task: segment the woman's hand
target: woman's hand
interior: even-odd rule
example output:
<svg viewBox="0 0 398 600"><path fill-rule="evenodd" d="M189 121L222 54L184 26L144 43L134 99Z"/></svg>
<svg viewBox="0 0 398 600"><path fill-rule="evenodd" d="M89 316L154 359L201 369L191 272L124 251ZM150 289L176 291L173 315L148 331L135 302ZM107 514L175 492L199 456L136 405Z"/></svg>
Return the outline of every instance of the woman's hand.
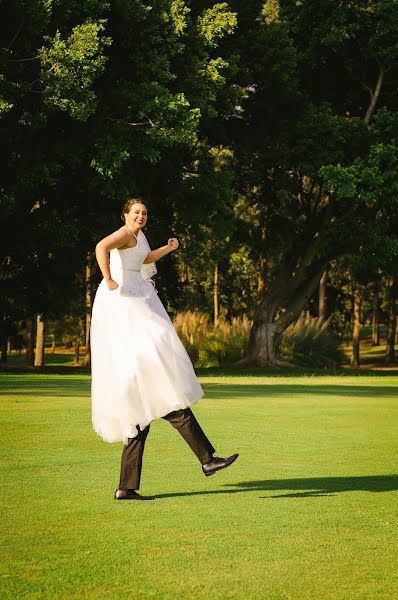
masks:
<svg viewBox="0 0 398 600"><path fill-rule="evenodd" d="M167 244L170 250L172 251L176 250L179 246L179 243L177 238L171 238L169 239Z"/></svg>
<svg viewBox="0 0 398 600"><path fill-rule="evenodd" d="M106 280L106 284L109 290L114 290L118 288L119 287L118 283L111 278L107 279Z"/></svg>
<svg viewBox="0 0 398 600"><path fill-rule="evenodd" d="M149 264L157 261L171 252L175 250L179 247L179 243L177 238L169 238L167 243L168 244L164 246L155 250L150 251L144 261L144 264Z"/></svg>

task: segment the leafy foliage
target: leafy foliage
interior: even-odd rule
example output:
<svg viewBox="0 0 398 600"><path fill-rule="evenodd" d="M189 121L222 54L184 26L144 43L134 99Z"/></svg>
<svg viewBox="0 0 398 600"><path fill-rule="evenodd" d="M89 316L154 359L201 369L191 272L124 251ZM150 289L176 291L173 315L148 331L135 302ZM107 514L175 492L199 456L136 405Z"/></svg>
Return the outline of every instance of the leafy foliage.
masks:
<svg viewBox="0 0 398 600"><path fill-rule="evenodd" d="M103 0L93 0L83 3L72 0L18 2L2 2L0 28L10 43L0 51L0 107L2 144L1 157L3 167L0 185L0 210L3 221L4 291L11 285L18 300L18 312L14 303L3 305L12 320L41 311L47 315L65 310L68 297L74 297L81 292L76 274L83 266L85 257L97 239L118 225L113 211L128 195L143 194L150 205L152 197L159 210L153 222L154 231L171 227L176 208L168 196L179 186L178 201L186 206L185 188L181 183L183 171L194 163L203 116L216 115L219 95L228 82L219 74L228 70L228 63L217 50L220 40L234 29L236 17L226 3L194 9L181 0L164 0L151 6L139 1L121 0L111 5ZM207 155L210 144L201 142L201 152ZM13 30L11 36L5 25Z"/></svg>
<svg viewBox="0 0 398 600"><path fill-rule="evenodd" d="M41 77L45 104L53 108L57 108L70 114L72 118L85 121L97 108L96 95L92 88L95 79L103 73L106 61L103 51L105 46L111 44L111 39L102 35L105 28L105 20L94 22L88 21L75 27L67 39L63 40L58 30L53 38L45 38L47 45L39 49L39 55L41 66Z"/></svg>
<svg viewBox="0 0 398 600"><path fill-rule="evenodd" d="M398 49L397 1L309 2L258 0L224 2L165 0L149 4L139 0L89 0L83 3L76 0L7 0L0 5L0 32L5 42L0 50L0 106L1 146L0 213L3 223L1 284L3 312L8 323L36 313L71 313L69 298L82 298L81 276L77 275L96 240L118 226L117 211L125 197L142 194L149 206L149 240L156 245L173 233L182 241L180 254L164 261L157 280L161 296L172 313L189 308L212 314L214 302L218 302L222 319L254 318L248 354L261 365L275 363L275 342L314 298L320 277L329 262L350 256L350 275L362 283L397 270L398 181L397 176L398 142L397 97ZM216 333L211 354L202 361L221 361L221 332Z"/></svg>

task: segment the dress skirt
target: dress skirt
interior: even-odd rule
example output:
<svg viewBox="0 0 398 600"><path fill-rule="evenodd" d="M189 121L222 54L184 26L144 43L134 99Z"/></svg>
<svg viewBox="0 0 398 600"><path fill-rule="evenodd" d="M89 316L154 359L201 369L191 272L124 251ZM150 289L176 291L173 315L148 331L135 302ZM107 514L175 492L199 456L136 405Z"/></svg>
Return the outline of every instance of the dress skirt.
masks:
<svg viewBox="0 0 398 600"><path fill-rule="evenodd" d="M100 284L94 301L91 328L92 386L92 416L94 430L107 442L127 441L137 435L137 425L142 430L153 420L169 413L193 405L204 393L197 379L191 361L151 283L143 279L139 271L119 269L112 272L112 277L120 284L116 290L109 290L104 280Z"/></svg>

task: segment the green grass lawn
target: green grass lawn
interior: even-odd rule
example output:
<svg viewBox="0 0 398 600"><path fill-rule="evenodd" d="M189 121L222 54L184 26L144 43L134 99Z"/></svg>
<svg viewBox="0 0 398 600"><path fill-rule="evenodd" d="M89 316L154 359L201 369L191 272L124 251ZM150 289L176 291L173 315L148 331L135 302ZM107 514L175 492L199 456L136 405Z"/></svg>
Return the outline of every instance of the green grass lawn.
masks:
<svg viewBox="0 0 398 600"><path fill-rule="evenodd" d="M117 502L112 499L118 476L121 445L106 444L92 432L90 410L90 378L85 375L0 374L1 400L2 529L0 599L185 599L206 600L249 599L390 599L398 597L397 524L398 379L393 376L265 376L260 373L249 377L202 375L206 396L194 411L220 456L238 451L241 457L231 468L205 479L196 458L169 424L161 420L153 423L144 458L142 492L155 494L155 502Z"/></svg>
<svg viewBox="0 0 398 600"><path fill-rule="evenodd" d="M60 348L54 353L48 348L46 348L45 357L45 365L51 367L66 366L70 367L74 366L74 356L73 349ZM13 351L8 356L7 366L12 368L15 367L20 368L26 367L26 353ZM83 353L80 354L80 363L82 363Z"/></svg>

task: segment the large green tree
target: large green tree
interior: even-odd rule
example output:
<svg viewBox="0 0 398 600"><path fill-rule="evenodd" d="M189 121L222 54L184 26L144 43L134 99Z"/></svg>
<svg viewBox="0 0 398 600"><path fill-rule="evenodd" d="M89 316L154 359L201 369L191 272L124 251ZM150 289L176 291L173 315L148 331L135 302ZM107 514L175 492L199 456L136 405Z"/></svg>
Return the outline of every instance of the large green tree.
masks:
<svg viewBox="0 0 398 600"><path fill-rule="evenodd" d="M263 271L265 287L256 312L248 350L248 360L265 365L279 363L275 353L275 341L305 306L319 283L320 278L330 260L341 255L354 253L376 235L377 221L396 217L396 153L395 138L391 130L380 127L381 120L394 119L397 98L396 94L398 59L398 2L299 2L270 0L266 3L250 2L238 11L243 64L241 85L246 85L247 97L230 123L236 142L237 186L241 193L243 222L251 230Z"/></svg>
<svg viewBox="0 0 398 600"><path fill-rule="evenodd" d="M217 119L219 110L231 100L221 92L226 85L226 73L232 68L218 51L219 40L234 30L236 17L226 3L189 3L182 0L163 0L152 4L127 0L77 2L73 0L3 2L1 6L1 39L5 40L0 56L1 161L3 165L0 184L3 232L2 244L4 296L11 298L2 307L9 321L38 313L64 312L68 297L75 292L76 272L83 269L85 257L97 239L117 225L116 215L122 201L130 195L141 194L149 201L151 212L156 214L152 237L167 238L174 223L184 224L184 219L175 216L189 210L197 199L195 171L200 161L212 170L210 123ZM191 216L199 213L198 207L192 206Z"/></svg>

